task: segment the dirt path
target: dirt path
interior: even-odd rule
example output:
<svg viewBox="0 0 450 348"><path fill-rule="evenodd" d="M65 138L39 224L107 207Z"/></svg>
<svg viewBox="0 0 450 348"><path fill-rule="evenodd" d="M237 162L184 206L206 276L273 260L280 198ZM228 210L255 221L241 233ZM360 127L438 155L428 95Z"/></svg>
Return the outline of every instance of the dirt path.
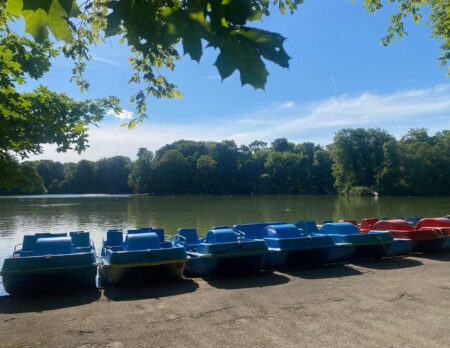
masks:
<svg viewBox="0 0 450 348"><path fill-rule="evenodd" d="M247 277L210 280L194 279L168 285L135 289L121 289L78 295L66 295L43 299L0 299L0 347L44 346L49 347L264 347L280 346L289 347L307 346L360 347L450 347L450 253L431 258L420 257L292 271L287 273L276 272Z"/></svg>

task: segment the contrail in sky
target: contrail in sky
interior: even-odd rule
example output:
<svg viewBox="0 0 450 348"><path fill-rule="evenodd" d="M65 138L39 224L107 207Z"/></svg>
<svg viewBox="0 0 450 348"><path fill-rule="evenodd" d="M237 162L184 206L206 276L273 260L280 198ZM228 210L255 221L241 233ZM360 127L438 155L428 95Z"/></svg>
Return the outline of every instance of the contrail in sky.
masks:
<svg viewBox="0 0 450 348"><path fill-rule="evenodd" d="M336 86L334 78L331 72L330 75L330 79L333 86L335 93L336 91Z"/></svg>

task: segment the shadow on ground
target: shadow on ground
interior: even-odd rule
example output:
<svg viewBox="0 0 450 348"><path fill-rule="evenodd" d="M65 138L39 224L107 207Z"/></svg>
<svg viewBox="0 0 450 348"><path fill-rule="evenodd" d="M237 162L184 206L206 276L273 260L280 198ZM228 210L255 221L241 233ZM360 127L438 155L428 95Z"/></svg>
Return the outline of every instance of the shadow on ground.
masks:
<svg viewBox="0 0 450 348"><path fill-rule="evenodd" d="M423 258L438 261L450 261L450 250L441 250L443 251L426 252L419 254L415 254L414 256L418 258Z"/></svg>
<svg viewBox="0 0 450 348"><path fill-rule="evenodd" d="M352 263L357 266L371 269L384 270L400 269L405 268L416 267L424 264L420 261L415 259L407 258L393 257L395 258L386 259L372 260L353 262Z"/></svg>
<svg viewBox="0 0 450 348"><path fill-rule="evenodd" d="M181 279L163 283L162 282L149 284L133 284L118 286L109 286L104 288L104 295L109 299L115 301L127 301L154 298L160 298L194 292L199 286L193 279Z"/></svg>
<svg viewBox="0 0 450 348"><path fill-rule="evenodd" d="M304 267L298 268L292 267L280 270L280 272L293 276L308 279L314 279L337 278L344 277L361 275L363 273L358 270L353 268L349 265L341 264L336 264L334 265L327 265L311 267Z"/></svg>
<svg viewBox="0 0 450 348"><path fill-rule="evenodd" d="M0 297L0 313L7 314L33 312L40 312L62 308L78 306L88 304L97 300L101 297L100 291L96 289L84 290L79 289L76 291L63 291L35 294L29 294Z"/></svg>
<svg viewBox="0 0 450 348"><path fill-rule="evenodd" d="M220 276L204 278L207 283L214 287L222 289L232 289L251 288L273 286L283 284L289 282L289 278L283 275L275 273L271 271L262 271L262 272L251 274L247 274L231 275L229 274Z"/></svg>

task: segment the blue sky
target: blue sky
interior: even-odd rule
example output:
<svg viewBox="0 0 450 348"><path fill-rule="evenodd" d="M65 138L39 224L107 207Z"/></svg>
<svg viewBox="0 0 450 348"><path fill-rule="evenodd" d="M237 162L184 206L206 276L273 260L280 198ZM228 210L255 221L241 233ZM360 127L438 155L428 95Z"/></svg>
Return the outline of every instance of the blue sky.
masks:
<svg viewBox="0 0 450 348"><path fill-rule="evenodd" d="M184 99L160 100L149 100L149 118L134 131L119 126L120 120L110 115L99 128L91 128L90 147L82 156L72 152L57 154L50 145L40 157L64 161L76 161L84 158L94 160L105 156L122 155L134 157L139 147L146 147L152 150L178 139L213 140L234 139L239 145L258 139L269 142L278 137L286 137L294 142L309 141L325 144L331 143L335 131L345 127L382 127L399 137L412 127L428 127L432 132L443 129L450 129L450 83L446 68L439 67L439 42L430 38L431 30L424 25L407 24L408 36L385 49L379 43L386 30L393 7L388 7L375 15L369 15L361 7L361 1L339 0L316 0L305 2L294 15L280 15L276 11L257 26L269 30L276 31L287 37L285 47L292 59L289 71L268 63L270 74L265 91L255 90L249 86L241 87L238 72L222 83L213 64L217 53L207 48L200 64L192 61L186 56L168 77L179 86L184 94ZM82 94L74 84L70 84L71 62L61 58L55 60L53 68L40 82L56 90L77 98L91 98L114 95L120 98L127 115L131 115L135 107L128 102L129 97L138 90L138 86L127 84L131 71L127 61L129 48L114 41L109 41L93 50L93 59L88 68L87 76L91 83L90 91Z"/></svg>

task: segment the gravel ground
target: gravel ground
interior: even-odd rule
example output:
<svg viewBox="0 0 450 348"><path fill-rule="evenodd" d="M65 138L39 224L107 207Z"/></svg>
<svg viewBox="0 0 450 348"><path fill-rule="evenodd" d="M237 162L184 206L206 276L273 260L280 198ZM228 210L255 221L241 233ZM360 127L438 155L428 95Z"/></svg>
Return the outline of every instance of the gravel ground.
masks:
<svg viewBox="0 0 450 348"><path fill-rule="evenodd" d="M34 346L57 347L256 347L282 346L287 347L450 347L450 253L426 257L414 257L282 272L268 272L245 277L210 279L187 279L176 283L138 288L119 288L82 294L56 294L46 298L0 298L0 347L23 347Z"/></svg>

